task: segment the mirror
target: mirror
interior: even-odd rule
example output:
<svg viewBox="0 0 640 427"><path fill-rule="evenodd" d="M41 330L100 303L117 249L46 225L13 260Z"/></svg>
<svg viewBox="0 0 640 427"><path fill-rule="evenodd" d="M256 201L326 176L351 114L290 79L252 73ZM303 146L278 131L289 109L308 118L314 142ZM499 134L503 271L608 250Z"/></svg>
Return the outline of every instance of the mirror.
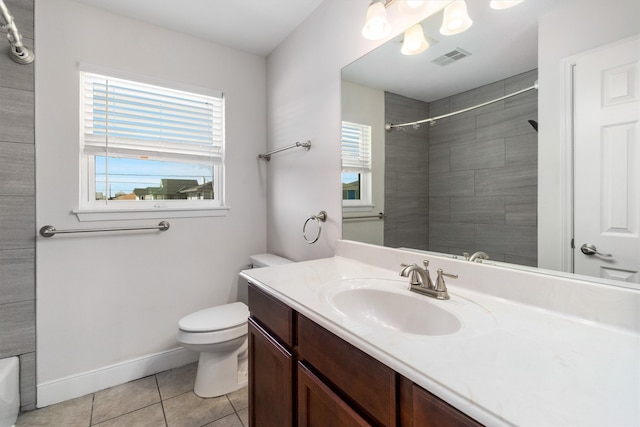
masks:
<svg viewBox="0 0 640 427"><path fill-rule="evenodd" d="M342 121L371 125L371 153L373 168L370 176L343 172L343 187L356 187L364 193L370 180L371 199L359 205L351 201L343 203L343 238L394 247L408 248L462 257L464 252L484 251L490 255L490 262L509 266L538 267L538 243L538 97L535 89L467 111L471 108L536 85L538 69L538 15L559 6L557 1L524 1L516 7L500 11L490 9L487 2L467 2L468 11L475 24L466 32L453 36L443 36L438 32L444 15L441 11L421 23L430 48L412 57L401 54L402 34L342 69ZM383 125L408 123L429 118L445 116L458 110L463 112L416 126L407 126L386 131Z"/></svg>

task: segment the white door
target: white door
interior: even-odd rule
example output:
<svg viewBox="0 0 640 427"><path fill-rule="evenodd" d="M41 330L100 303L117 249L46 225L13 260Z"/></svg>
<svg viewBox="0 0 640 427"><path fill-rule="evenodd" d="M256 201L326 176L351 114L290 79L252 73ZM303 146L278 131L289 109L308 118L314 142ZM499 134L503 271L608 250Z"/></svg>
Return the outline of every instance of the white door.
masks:
<svg viewBox="0 0 640 427"><path fill-rule="evenodd" d="M635 283L640 283L640 80L640 37L634 37L585 54L576 61L574 79L574 268L575 273Z"/></svg>

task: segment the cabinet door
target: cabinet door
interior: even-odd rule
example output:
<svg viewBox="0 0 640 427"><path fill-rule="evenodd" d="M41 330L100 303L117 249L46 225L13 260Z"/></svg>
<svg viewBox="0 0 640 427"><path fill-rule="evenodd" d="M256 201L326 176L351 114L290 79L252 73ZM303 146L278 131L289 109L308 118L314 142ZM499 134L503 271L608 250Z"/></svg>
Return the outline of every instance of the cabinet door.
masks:
<svg viewBox="0 0 640 427"><path fill-rule="evenodd" d="M342 400L326 385L307 368L298 362L298 426L303 427L316 427L339 426L343 427L360 426L369 426L371 425L359 415Z"/></svg>
<svg viewBox="0 0 640 427"><path fill-rule="evenodd" d="M294 426L293 374L294 364L292 354L266 333L253 319L249 319L248 329L249 351L249 423L250 427L290 427Z"/></svg>
<svg viewBox="0 0 640 427"><path fill-rule="evenodd" d="M400 405L401 427L482 427L482 425L450 405L403 377L400 377Z"/></svg>

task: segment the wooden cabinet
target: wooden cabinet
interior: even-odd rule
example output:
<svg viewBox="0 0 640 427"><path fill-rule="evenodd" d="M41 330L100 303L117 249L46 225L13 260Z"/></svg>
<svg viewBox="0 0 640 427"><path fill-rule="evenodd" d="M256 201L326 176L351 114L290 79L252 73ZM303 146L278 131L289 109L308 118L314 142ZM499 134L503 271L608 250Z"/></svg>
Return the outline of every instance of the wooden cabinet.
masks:
<svg viewBox="0 0 640 427"><path fill-rule="evenodd" d="M292 353L282 346L254 321L250 318L248 327L249 353L249 410L250 426L275 426L290 427L294 426L294 400L292 384L294 383L294 359Z"/></svg>
<svg viewBox="0 0 640 427"><path fill-rule="evenodd" d="M296 425L295 393L292 385L295 384L294 331L294 311L285 304L250 285L248 292L248 297L251 316L249 320L248 342L249 348L249 421L251 427L290 427Z"/></svg>
<svg viewBox="0 0 640 427"><path fill-rule="evenodd" d="M249 284L249 307L251 315L249 322L249 409L250 427L320 426L342 426L459 427L478 427L480 424L378 361L261 290Z"/></svg>

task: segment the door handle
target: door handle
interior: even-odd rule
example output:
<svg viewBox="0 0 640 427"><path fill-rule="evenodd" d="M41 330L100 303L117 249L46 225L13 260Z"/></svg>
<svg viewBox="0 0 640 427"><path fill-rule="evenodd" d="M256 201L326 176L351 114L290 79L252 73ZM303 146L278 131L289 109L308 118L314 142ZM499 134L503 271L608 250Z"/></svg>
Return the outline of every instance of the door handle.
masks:
<svg viewBox="0 0 640 427"><path fill-rule="evenodd" d="M597 255L601 257L610 258L614 257L613 256L612 254L605 254L598 252L596 247L592 244L588 244L584 243L580 248L582 253L589 256L593 255Z"/></svg>

